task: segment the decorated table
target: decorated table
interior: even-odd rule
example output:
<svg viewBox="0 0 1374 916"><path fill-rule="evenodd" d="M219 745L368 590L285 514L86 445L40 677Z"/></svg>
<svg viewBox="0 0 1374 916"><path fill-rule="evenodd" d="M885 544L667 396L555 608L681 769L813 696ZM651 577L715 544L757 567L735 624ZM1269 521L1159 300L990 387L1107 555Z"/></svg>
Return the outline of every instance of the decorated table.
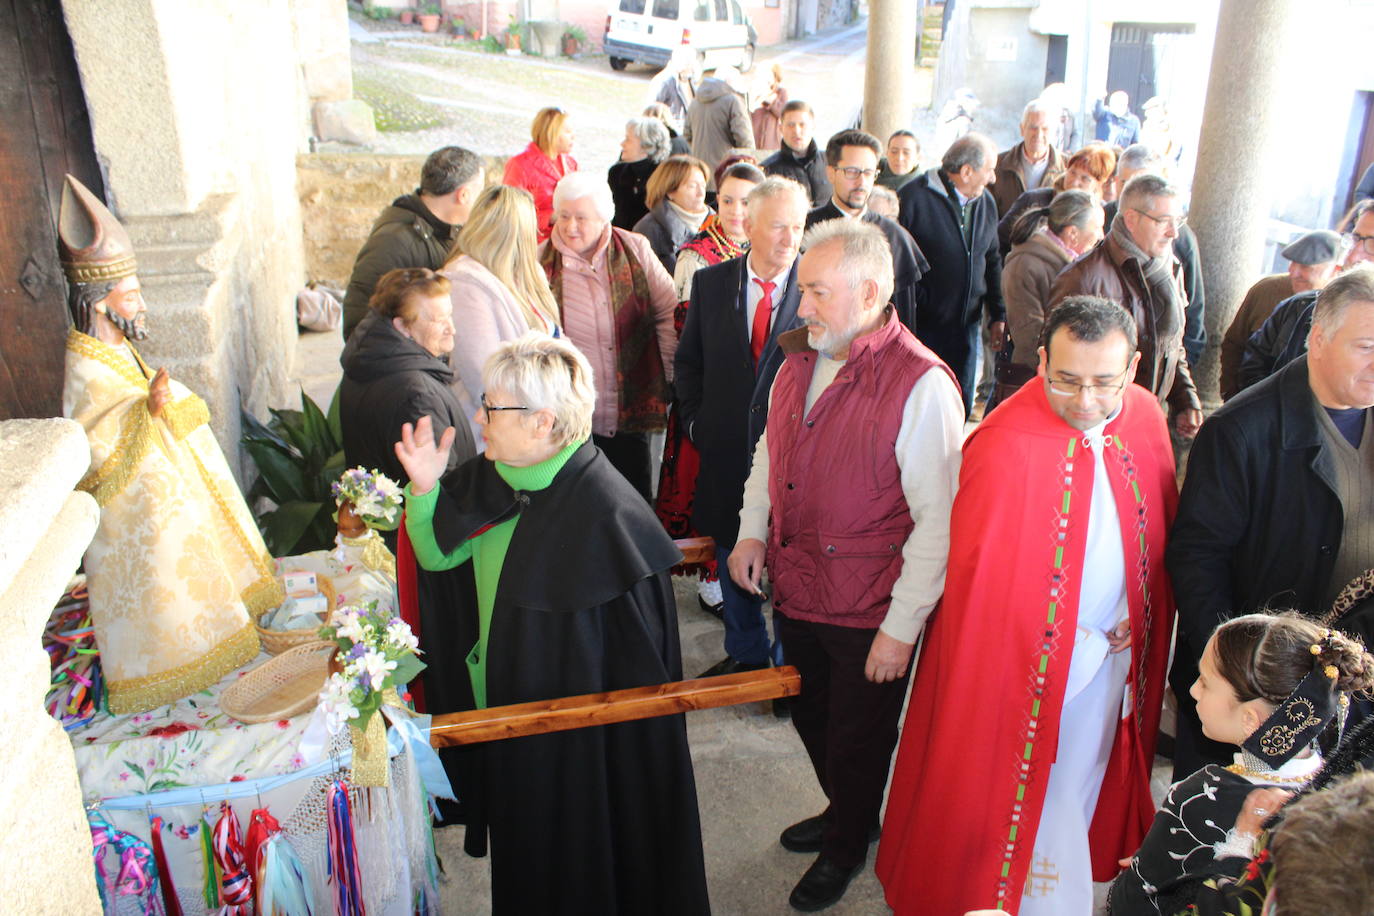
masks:
<svg viewBox="0 0 1374 916"><path fill-rule="evenodd" d="M266 722L242 723L221 710L221 698L239 680L269 659L266 654L207 689L148 712L120 717L102 711L70 731L82 788L91 817L108 913L220 913L226 872L247 871L255 824L279 823L316 912L414 913L435 909L437 901L427 790L447 794L447 782L428 742L428 717L386 706L386 787L360 788L352 775L353 753L347 730L328 737L318 711ZM394 570L372 552L363 563L363 543L277 560L278 575L308 570L330 584L335 607L375 605L387 617L395 612Z"/></svg>

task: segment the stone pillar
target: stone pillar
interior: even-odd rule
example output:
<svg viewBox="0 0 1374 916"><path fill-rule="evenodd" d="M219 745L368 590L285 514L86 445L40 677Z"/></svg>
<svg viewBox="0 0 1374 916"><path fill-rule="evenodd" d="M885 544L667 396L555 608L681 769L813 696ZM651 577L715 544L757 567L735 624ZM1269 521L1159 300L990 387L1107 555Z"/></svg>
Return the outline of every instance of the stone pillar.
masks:
<svg viewBox="0 0 1374 916"><path fill-rule="evenodd" d="M95 532L100 511L90 494L72 490L89 468L90 449L81 427L70 419L0 421L0 584L0 732L0 772L5 773L0 790L0 908L12 913L41 914L100 913L101 907L94 881L91 845L71 743L58 722L45 713L44 700L50 681L50 664L40 642L41 632Z"/></svg>
<svg viewBox="0 0 1374 916"><path fill-rule="evenodd" d="M1207 347L1193 374L1207 410L1218 406L1219 344L1249 286L1260 276L1266 224L1271 209L1273 163L1271 138L1279 120L1274 101L1284 77L1293 0L1221 0L1202 122L1189 219L1199 239L1206 298Z"/></svg>
<svg viewBox="0 0 1374 916"><path fill-rule="evenodd" d="M911 0L869 0L863 128L884 143L895 129L912 127L912 87L915 62L917 4Z"/></svg>

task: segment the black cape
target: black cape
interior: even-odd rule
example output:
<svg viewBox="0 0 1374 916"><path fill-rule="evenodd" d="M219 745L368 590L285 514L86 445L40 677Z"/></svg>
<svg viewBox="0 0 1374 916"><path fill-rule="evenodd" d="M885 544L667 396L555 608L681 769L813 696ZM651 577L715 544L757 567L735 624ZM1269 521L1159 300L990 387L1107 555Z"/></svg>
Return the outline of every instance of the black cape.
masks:
<svg viewBox="0 0 1374 916"><path fill-rule="evenodd" d="M489 707L669 682L682 678L676 609L667 571L683 558L645 502L596 447L586 443L572 455L546 490L513 492L484 457L471 460L443 482L434 517L435 540L446 553L489 526L520 514L501 572L490 626L486 669ZM492 914L709 914L695 783L682 714L474 745L458 790L465 807L468 854L483 855L488 832L492 843ZM477 641L476 590L461 595L456 610L465 650Z"/></svg>

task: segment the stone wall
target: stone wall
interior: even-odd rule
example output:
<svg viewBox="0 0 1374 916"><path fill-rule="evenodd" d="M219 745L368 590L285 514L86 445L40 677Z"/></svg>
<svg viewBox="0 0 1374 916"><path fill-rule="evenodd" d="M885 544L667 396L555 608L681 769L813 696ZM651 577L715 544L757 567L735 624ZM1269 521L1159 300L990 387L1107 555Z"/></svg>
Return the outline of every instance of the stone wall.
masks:
<svg viewBox="0 0 1374 916"><path fill-rule="evenodd" d="M303 228L305 267L309 279L339 289L344 289L351 273L354 260L378 214L398 196L412 192L418 185L425 156L382 155L331 153L300 155L297 160L297 184ZM486 176L488 184L499 181L504 165L504 157L486 157Z"/></svg>
<svg viewBox="0 0 1374 916"><path fill-rule="evenodd" d="M263 416L269 403L282 403L295 342L294 297L305 277L299 206L295 192L295 155L307 148L311 99L335 97L349 89L346 11L343 5L316 0L199 0L128 0L118 3L69 3L63 6L91 116L95 149L104 172L111 209L126 223L135 244L149 313L150 338L142 348L151 363L165 367L209 402L215 432L236 470L245 470L237 445L241 406Z"/></svg>
<svg viewBox="0 0 1374 916"><path fill-rule="evenodd" d="M0 583L5 583L0 598L0 733L7 737L0 745L0 825L0 910L30 916L100 913L91 855L91 836L86 824L71 743L57 721L46 714L44 700L50 681L50 664L39 642L43 629L95 531L100 511L91 495L72 490L87 471L91 451L80 425L67 419L0 421Z"/></svg>

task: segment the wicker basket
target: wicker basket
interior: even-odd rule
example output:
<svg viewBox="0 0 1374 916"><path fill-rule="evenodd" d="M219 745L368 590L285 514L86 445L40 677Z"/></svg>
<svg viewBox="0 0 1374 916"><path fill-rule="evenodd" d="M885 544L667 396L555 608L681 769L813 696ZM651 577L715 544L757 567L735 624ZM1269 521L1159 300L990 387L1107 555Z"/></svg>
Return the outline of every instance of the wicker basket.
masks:
<svg viewBox="0 0 1374 916"><path fill-rule="evenodd" d="M316 640L287 650L246 673L224 691L220 700L220 710L243 723L257 723L291 718L313 709L329 672L329 663L337 648L335 643Z"/></svg>
<svg viewBox="0 0 1374 916"><path fill-rule="evenodd" d="M292 630L274 630L263 628L255 619L255 625L263 650L273 656L280 654L294 647L319 641L318 628L304 628ZM331 581L320 573L316 577L318 589L326 598L328 608L326 618L335 609L337 602L337 593ZM270 613L270 609L259 616L258 620Z"/></svg>

